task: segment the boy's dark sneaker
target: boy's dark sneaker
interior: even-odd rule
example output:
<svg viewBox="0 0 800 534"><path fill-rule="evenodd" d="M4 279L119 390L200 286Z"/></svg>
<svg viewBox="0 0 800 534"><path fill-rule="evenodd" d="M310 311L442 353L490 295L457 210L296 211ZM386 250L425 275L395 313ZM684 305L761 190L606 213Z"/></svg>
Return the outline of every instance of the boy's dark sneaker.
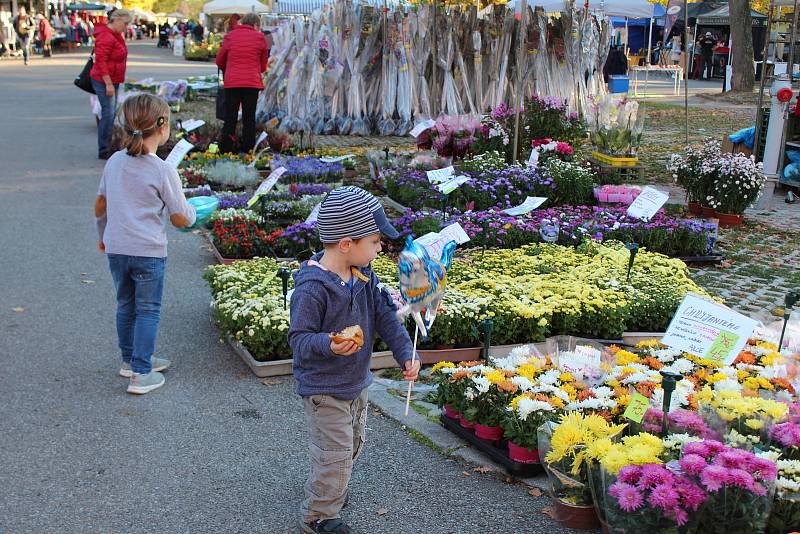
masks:
<svg viewBox="0 0 800 534"><path fill-rule="evenodd" d="M302 531L308 534L352 534L355 532L345 523L339 518L336 519L322 520L309 523L301 523Z"/></svg>

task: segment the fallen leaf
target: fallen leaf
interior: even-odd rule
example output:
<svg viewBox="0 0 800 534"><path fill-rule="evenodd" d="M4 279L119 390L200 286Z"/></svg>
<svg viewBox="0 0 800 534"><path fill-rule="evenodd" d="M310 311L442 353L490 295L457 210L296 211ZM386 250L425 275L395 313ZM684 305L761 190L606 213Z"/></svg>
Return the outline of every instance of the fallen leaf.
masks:
<svg viewBox="0 0 800 534"><path fill-rule="evenodd" d="M12 312L13 311L17 313L21 313L25 311L25 308L21 307L14 307L16 308L12 308Z"/></svg>
<svg viewBox="0 0 800 534"><path fill-rule="evenodd" d="M528 492L528 494L534 497L539 497L543 495L543 493L541 489L534 487L535 488L531 488Z"/></svg>
<svg viewBox="0 0 800 534"><path fill-rule="evenodd" d="M486 466L481 466L473 469L474 472L483 473L488 473L494 471L493 468Z"/></svg>
<svg viewBox="0 0 800 534"><path fill-rule="evenodd" d="M81 283L88 284L94 284L95 282L96 281L86 279L82 279L81 282Z"/></svg>
<svg viewBox="0 0 800 534"><path fill-rule="evenodd" d="M553 519L555 519L555 512L553 508L548 506L541 509L540 512L541 513Z"/></svg>
<svg viewBox="0 0 800 534"><path fill-rule="evenodd" d="M79 274L82 276L86 276L89 274L85 272L83 272Z"/></svg>
<svg viewBox="0 0 800 534"><path fill-rule="evenodd" d="M515 484L516 482L516 481L513 477L509 476L506 476L503 482L506 484Z"/></svg>
<svg viewBox="0 0 800 534"><path fill-rule="evenodd" d="M466 471L462 471L462 473L463 475L468 477L472 474Z"/></svg>
<svg viewBox="0 0 800 534"><path fill-rule="evenodd" d="M389 511L389 510L385 508L380 508L382 509L377 510L376 514L379 516L381 516L386 515Z"/></svg>
<svg viewBox="0 0 800 534"><path fill-rule="evenodd" d="M261 383L267 386L272 386L280 384L283 382L282 379L278 378L265 378Z"/></svg>
<svg viewBox="0 0 800 534"><path fill-rule="evenodd" d="M240 379L244 379L246 378L251 374L247 371L241 371L237 374L237 378Z"/></svg>

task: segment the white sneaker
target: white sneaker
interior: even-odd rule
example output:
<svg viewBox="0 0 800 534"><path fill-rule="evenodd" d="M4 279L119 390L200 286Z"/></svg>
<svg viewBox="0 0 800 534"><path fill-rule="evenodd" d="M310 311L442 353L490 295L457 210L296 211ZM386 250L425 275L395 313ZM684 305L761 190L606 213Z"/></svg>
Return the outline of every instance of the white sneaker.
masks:
<svg viewBox="0 0 800 534"><path fill-rule="evenodd" d="M165 377L159 372L153 371L146 374L133 373L131 377L127 392L134 394L145 394L158 388L165 384Z"/></svg>
<svg viewBox="0 0 800 534"><path fill-rule="evenodd" d="M152 365L152 371L160 372L168 369L171 364L170 360L153 356L151 361ZM119 376L129 378L132 376L132 371L131 367L129 363L123 362L120 370L119 371Z"/></svg>

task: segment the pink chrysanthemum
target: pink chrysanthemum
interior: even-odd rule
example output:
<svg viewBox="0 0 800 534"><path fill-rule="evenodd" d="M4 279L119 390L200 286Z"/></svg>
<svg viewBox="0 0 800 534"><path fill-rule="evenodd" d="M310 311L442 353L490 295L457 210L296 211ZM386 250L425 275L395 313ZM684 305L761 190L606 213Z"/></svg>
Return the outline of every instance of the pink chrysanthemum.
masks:
<svg viewBox="0 0 800 534"><path fill-rule="evenodd" d="M716 492L726 484L730 482L729 470L720 466L712 465L703 470L700 476L700 479L704 487L709 491Z"/></svg>
<svg viewBox="0 0 800 534"><path fill-rule="evenodd" d="M680 495L684 506L694 511L697 511L707 498L705 491L697 485L689 482L682 484L676 488Z"/></svg>
<svg viewBox="0 0 800 534"><path fill-rule="evenodd" d="M613 496L622 510L629 512L639 509L644 504L644 499L640 491L634 486L626 483L616 482L609 490L609 494Z"/></svg>
<svg viewBox="0 0 800 534"><path fill-rule="evenodd" d="M652 506L666 511L677 506L679 502L679 495L671 484L664 483L654 486L648 497L648 501Z"/></svg>
<svg viewBox="0 0 800 534"><path fill-rule="evenodd" d="M692 475L699 475L708 465L705 459L701 455L689 453L691 454L685 454L679 461L680 465L687 474ZM686 444L690 445L691 443Z"/></svg>
<svg viewBox="0 0 800 534"><path fill-rule="evenodd" d="M652 464L648 464L642 467L640 479L638 485L641 488L650 488L660 484L672 483L675 477L661 465Z"/></svg>
<svg viewBox="0 0 800 534"><path fill-rule="evenodd" d="M751 466L753 471L758 471L760 480L771 481L775 479L777 475L777 468L775 463L767 459L755 457L752 461Z"/></svg>
<svg viewBox="0 0 800 534"><path fill-rule="evenodd" d="M642 469L639 465L627 465L621 469L618 476L618 480L624 483L631 484L635 484L638 482L641 475Z"/></svg>
<svg viewBox="0 0 800 534"><path fill-rule="evenodd" d="M729 470L730 483L744 489L751 490L755 486L755 481L752 475L742 469L734 468Z"/></svg>
<svg viewBox="0 0 800 534"><path fill-rule="evenodd" d="M685 444L683 448L683 455L697 455L703 458L707 458L711 453L708 447L706 440L702 442L690 442Z"/></svg>

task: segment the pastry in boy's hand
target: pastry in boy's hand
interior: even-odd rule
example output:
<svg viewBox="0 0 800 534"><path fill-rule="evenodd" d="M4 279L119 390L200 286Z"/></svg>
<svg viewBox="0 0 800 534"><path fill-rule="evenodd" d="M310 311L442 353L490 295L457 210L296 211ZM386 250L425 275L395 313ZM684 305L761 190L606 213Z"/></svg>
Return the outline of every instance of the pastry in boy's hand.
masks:
<svg viewBox="0 0 800 534"><path fill-rule="evenodd" d="M360 349L364 344L364 335L360 325L354 325L344 329L340 332L330 335L331 340L336 343L342 343L348 341L353 341Z"/></svg>

